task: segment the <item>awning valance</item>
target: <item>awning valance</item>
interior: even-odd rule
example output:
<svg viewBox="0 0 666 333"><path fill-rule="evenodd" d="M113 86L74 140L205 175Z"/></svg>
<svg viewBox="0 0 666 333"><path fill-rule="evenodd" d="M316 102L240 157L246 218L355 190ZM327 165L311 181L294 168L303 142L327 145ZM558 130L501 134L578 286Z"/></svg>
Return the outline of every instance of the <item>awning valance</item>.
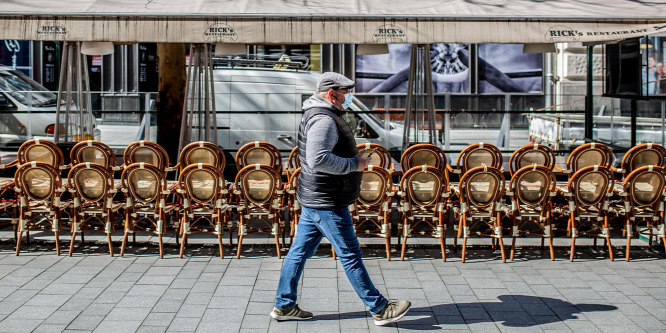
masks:
<svg viewBox="0 0 666 333"><path fill-rule="evenodd" d="M424 43L447 42L488 43L534 43L607 41L642 36L666 31L666 3L653 1L608 0L591 3L569 0L540 2L525 0L434 1L354 0L295 1L263 0L230 1L218 0L145 0L77 0L69 1L47 0L15 0L0 4L0 39L145 42L231 42L257 44L380 43Z"/></svg>

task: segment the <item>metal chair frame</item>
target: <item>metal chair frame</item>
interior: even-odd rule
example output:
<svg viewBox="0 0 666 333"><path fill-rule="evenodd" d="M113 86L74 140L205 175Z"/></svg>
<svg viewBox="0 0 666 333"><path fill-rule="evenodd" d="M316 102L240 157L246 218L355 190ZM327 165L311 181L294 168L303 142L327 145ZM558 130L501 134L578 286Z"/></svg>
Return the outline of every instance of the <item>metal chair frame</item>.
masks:
<svg viewBox="0 0 666 333"><path fill-rule="evenodd" d="M551 260L554 260L554 252L552 238L552 197L556 195L556 179L552 169L552 165L546 166L533 164L533 166L526 166L516 171L511 178L509 185L509 189L506 193L510 199L511 205L509 216L512 222L512 239L510 260L514 259L516 241L517 237L528 235L537 235L541 237L541 245L543 249L544 238L548 238ZM548 183L539 185L540 194L538 200L529 200L525 196L520 182L534 172L538 174Z"/></svg>
<svg viewBox="0 0 666 333"><path fill-rule="evenodd" d="M525 162L524 159L526 159L528 154L535 154L533 153L541 154L545 163L537 163L538 165L542 165L551 170L555 169L561 172L563 170L555 165L556 159L555 153L550 147L539 144L528 144L517 149L511 156L509 162L509 166L511 175L515 174L519 170L526 166L531 166L536 162L530 161Z"/></svg>
<svg viewBox="0 0 666 333"><path fill-rule="evenodd" d="M148 163L141 162L131 164L125 167L121 176L123 186L123 190L126 194L125 230L122 243L120 256L123 256L129 234L135 234L137 228L141 231L151 232L158 235L159 248L160 258L163 258L163 236L166 232L166 217L176 210L177 205L172 203L166 203L166 198L173 192L168 189L165 173L163 169ZM155 180L155 186L152 190L154 194L149 198L142 198L136 194L136 189L130 179L135 172L148 171ZM142 227L137 224L142 220L146 220L150 222L151 227Z"/></svg>
<svg viewBox="0 0 666 333"><path fill-rule="evenodd" d="M114 232L113 220L114 214L123 207L123 203L117 203L112 200L118 191L115 187L113 176L107 165L103 165L87 162L74 165L70 170L68 176L68 188L73 197L73 207L72 211L73 215L71 226L71 239L69 253L70 257L74 249L74 243L77 233L83 234L86 231L93 231L102 230L106 233L109 249L109 255L114 256L111 234ZM84 172L91 172L96 173L100 182L101 190L99 195L95 197L88 196L79 179ZM87 181L83 179L83 184Z"/></svg>
<svg viewBox="0 0 666 333"><path fill-rule="evenodd" d="M564 196L568 198L569 204L569 217L570 233L572 241L571 246L570 260L573 261L575 256L575 241L580 235L585 235L594 237L594 245L599 236L603 237L608 247L610 260L614 260L613 250L610 235L610 226L608 220L608 214L609 198L613 194L614 176L610 168L596 165L594 166L587 166L582 168L573 174L568 184L568 191ZM580 191L584 190L581 185L582 180L593 174L597 174L602 176L606 183L600 194L594 200L588 201L582 201ZM579 232L579 227L589 225L591 229L584 232Z"/></svg>
<svg viewBox="0 0 666 333"><path fill-rule="evenodd" d="M470 145L462 150L458 156L456 164L458 168L453 172L465 175L464 174L473 168L481 166L481 165L472 166L468 165L471 157L480 152L486 152L490 154L491 160L484 164L488 167L496 168L502 171L503 157L499 149L495 146L489 143L479 142Z"/></svg>
<svg viewBox="0 0 666 333"><path fill-rule="evenodd" d="M244 145L237 151L236 158L236 166L239 171L249 165L257 164L257 161L252 161L250 156L255 150L263 151L269 159L269 163L258 162L272 168L277 172L281 172L282 164L282 159L280 151L276 147L269 143L261 141L254 141Z"/></svg>
<svg viewBox="0 0 666 333"><path fill-rule="evenodd" d="M176 170L172 167L169 167L169 158L167 153L162 147L155 143L150 141L141 140L132 143L127 146L124 152L123 157L124 163L123 167L125 167L135 163L140 163L153 164L163 172L168 172ZM157 163L153 163L137 160L137 153L143 150L147 150L151 152L157 161Z"/></svg>
<svg viewBox="0 0 666 333"><path fill-rule="evenodd" d="M655 234L662 240L662 244L666 244L666 228L664 222L664 201L666 197L666 193L664 190L666 171L665 167L655 166L642 166L634 169L625 179L623 186L624 190L621 195L624 202L624 215L626 224L623 232L627 239L626 256L626 261L630 261L630 252L631 238L640 234L646 234L649 238L649 247L652 248L653 238ZM636 198L636 180L651 174L655 175L659 182L651 185L657 189L653 198L647 202L642 202ZM645 222L646 228L640 232L637 228L640 222Z"/></svg>
<svg viewBox="0 0 666 333"><path fill-rule="evenodd" d="M584 167L597 165L600 167L610 168L613 172L612 164L615 158L613 154L609 148L603 144L591 142L593 143L587 143L580 146L573 150L567 159L566 166L567 169L562 171L571 175L572 176ZM579 160L585 155L593 152L596 153L600 156L600 160L588 165L578 166Z"/></svg>
<svg viewBox="0 0 666 333"><path fill-rule="evenodd" d="M32 139L23 143L19 148L17 154L17 159L19 166L33 161L46 163L59 170L65 169L68 167L64 165L64 158L61 149L54 143L48 140ZM30 154L33 149L38 149L41 148L45 148L50 155L51 161L41 160L35 160Z"/></svg>
<svg viewBox="0 0 666 333"><path fill-rule="evenodd" d="M284 222L281 218L281 201L282 187L281 178L277 170L270 166L261 164L247 165L239 171L236 177L234 194L235 194L238 213L238 239L237 258L240 258L242 243L244 237L250 232L260 232L264 233L269 231L274 236L278 258L281 258L280 245L279 236ZM267 175L268 187L269 194L262 200L255 200L248 191L251 191L248 178L255 173L263 173ZM251 226L260 221L266 224L266 228L258 228Z"/></svg>
<svg viewBox="0 0 666 333"><path fill-rule="evenodd" d="M485 166L473 167L463 174L460 181L460 212L458 234L458 238L463 237L462 262L466 261L466 249L467 239L472 236L470 230L479 225L486 225L489 229L475 232L479 236L491 237L493 240L492 245L495 249L495 239L499 242L503 262L505 262L506 257L502 239L503 233L501 221L502 213L502 200L505 190L505 180L503 172L498 168ZM481 175L489 175L496 181L496 185L494 189L488 189L488 193L492 193L489 200L485 202L478 202L474 200L471 193L472 181Z"/></svg>
<svg viewBox="0 0 666 333"><path fill-rule="evenodd" d="M224 257L222 238L225 229L229 230L230 236L233 229L226 227L229 220L227 212L230 208L227 201L229 192L226 187L226 185L222 171L218 167L214 165L202 163L187 165L179 175L179 181L178 192L181 197L183 207L182 222L182 238L180 250L180 257L182 258L188 235L195 233L211 233L217 235L220 254L221 259ZM192 175L196 173L206 173L215 181L212 185L213 189L212 195L206 198L197 197L194 193L194 189Z"/></svg>
<svg viewBox="0 0 666 333"><path fill-rule="evenodd" d="M391 216L391 202L394 195L392 188L392 181L390 171L378 166L369 165L363 172L361 184L361 191L363 191L364 180L369 176L374 176L380 180L380 184L378 184L378 195L372 200L365 200L361 195L350 209L356 233L357 236L370 235L384 238L385 242L386 254L387 260L390 260Z"/></svg>
<svg viewBox="0 0 666 333"><path fill-rule="evenodd" d="M652 165L656 167L666 167L666 148L658 144L652 143L645 143L633 147L626 152L621 161L621 168L616 171L628 175L636 169L645 166ZM656 154L656 163L641 163L637 160L640 156L647 154Z"/></svg>
<svg viewBox="0 0 666 333"><path fill-rule="evenodd" d="M48 230L54 232L56 243L56 251L59 256L60 248L59 234L61 230L61 220L62 212L68 208L70 202L66 201L61 201L62 194L66 191L62 186L59 170L47 163L37 162L23 163L17 170L15 174L16 191L20 202L18 235L16 241L16 255L19 255L20 251L21 239L24 232L28 233L32 230ZM37 198L31 189L33 185L32 179L27 179L32 172L44 172L49 179L49 187L48 194ZM49 226L40 226L33 222L36 216L46 216L49 220Z"/></svg>
<svg viewBox="0 0 666 333"><path fill-rule="evenodd" d="M434 237L439 239L442 255L442 260L446 262L446 234L449 193L449 185L446 177L445 172L433 166L422 165L414 167L406 171L403 175L400 184L401 205L399 208L402 214L402 239L401 260L404 260L406 248L407 239L412 236L420 224L425 224L430 230L430 236ZM430 174L434 176L434 195L427 201L422 201L415 197L413 187L414 178L421 174ZM425 235L428 231L421 231L420 234Z"/></svg>
<svg viewBox="0 0 666 333"><path fill-rule="evenodd" d="M78 143L71 148L70 157L71 162L70 166L74 166L81 163L91 162L92 163L98 163L94 161L87 160L85 154L86 150L92 150L101 153L106 163L100 164L111 172L121 170L121 169L117 164L116 156L112 149L107 145L101 142L92 140L87 140Z"/></svg>
<svg viewBox="0 0 666 333"><path fill-rule="evenodd" d="M388 150L384 147L378 144L374 143L363 143L357 145L357 149L360 151L364 149L366 150L362 157L367 157L374 149L375 151L372 156L369 164L386 169L389 173L393 173L395 166L392 162L392 158Z"/></svg>

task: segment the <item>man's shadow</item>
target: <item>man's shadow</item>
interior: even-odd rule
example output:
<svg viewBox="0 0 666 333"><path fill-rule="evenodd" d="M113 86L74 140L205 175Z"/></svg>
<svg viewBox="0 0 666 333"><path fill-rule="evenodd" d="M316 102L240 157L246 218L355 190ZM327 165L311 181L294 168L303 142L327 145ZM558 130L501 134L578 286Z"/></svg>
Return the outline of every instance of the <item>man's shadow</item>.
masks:
<svg viewBox="0 0 666 333"><path fill-rule="evenodd" d="M524 295L503 295L498 297L499 302L493 301L470 303L454 303L437 305L429 307L420 307L412 308L404 318L399 322L399 326L409 326L410 329L421 330L446 329L446 325L474 324L487 322L500 323L504 326L511 327L530 327L577 318L577 314L588 312L617 310L615 306L603 304L574 304L559 299ZM365 318L369 313L358 311L353 312L315 316L314 321L327 320L342 320L354 318Z"/></svg>

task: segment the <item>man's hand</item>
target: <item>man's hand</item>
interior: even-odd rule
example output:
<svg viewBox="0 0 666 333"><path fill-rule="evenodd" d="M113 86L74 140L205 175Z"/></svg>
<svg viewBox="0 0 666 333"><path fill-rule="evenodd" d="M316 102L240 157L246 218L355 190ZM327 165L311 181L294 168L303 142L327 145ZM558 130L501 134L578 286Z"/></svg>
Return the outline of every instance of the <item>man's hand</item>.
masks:
<svg viewBox="0 0 666 333"><path fill-rule="evenodd" d="M370 162L371 158L369 157L364 157L365 152L366 154L366 149L361 149L358 154L355 156L358 162L358 166L356 171L362 171L367 168Z"/></svg>

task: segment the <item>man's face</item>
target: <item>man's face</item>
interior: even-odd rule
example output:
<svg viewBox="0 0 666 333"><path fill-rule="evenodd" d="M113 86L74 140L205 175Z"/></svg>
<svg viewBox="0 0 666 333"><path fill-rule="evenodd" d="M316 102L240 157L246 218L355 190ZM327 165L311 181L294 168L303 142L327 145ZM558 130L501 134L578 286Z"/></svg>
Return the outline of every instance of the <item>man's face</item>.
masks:
<svg viewBox="0 0 666 333"><path fill-rule="evenodd" d="M653 57L649 57L648 60L648 68L654 68L656 63L655 58Z"/></svg>

